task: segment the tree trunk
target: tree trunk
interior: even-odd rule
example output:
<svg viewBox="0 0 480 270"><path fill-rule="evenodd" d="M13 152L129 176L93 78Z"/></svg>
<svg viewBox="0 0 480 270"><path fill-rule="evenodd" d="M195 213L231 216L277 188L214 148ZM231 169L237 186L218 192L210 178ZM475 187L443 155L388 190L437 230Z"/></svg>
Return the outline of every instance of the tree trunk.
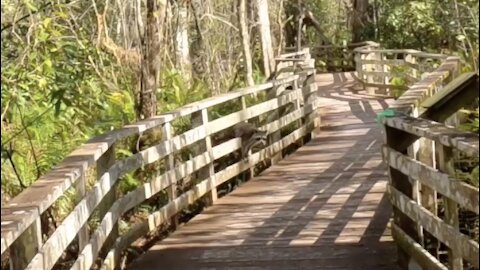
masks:
<svg viewBox="0 0 480 270"><path fill-rule="evenodd" d="M318 45L324 44L328 45L333 44L325 35L320 23L313 13L299 0L296 4L291 1L286 4L285 11L286 17L292 19L285 25L286 47L296 47L301 41L301 29L303 29L303 26L308 27L313 27L316 31L319 38L322 43Z"/></svg>
<svg viewBox="0 0 480 270"><path fill-rule="evenodd" d="M193 12L195 25L195 32L193 35L193 39L191 47L192 49L192 69L195 76L200 79L204 81L208 81L208 76L210 69L207 54L207 45L202 32L203 28L200 19L204 13L202 0L191 0L191 7Z"/></svg>
<svg viewBox="0 0 480 270"><path fill-rule="evenodd" d="M287 19L291 18L290 19L286 24L284 30L285 28L285 35L286 47L294 47L296 43L296 34L295 23L298 19L299 15L298 8L294 6L294 4L290 1L289 0L286 4L285 9L285 15Z"/></svg>
<svg viewBox="0 0 480 270"><path fill-rule="evenodd" d="M250 38L248 26L247 21L246 0L238 0L238 16L240 32L240 36L241 36L244 60L245 75L248 86L253 86L254 84L253 74L252 59L250 45Z"/></svg>
<svg viewBox="0 0 480 270"><path fill-rule="evenodd" d="M302 39L302 31L304 15L303 9L302 5L303 5L301 0L298 0L298 6L300 10L300 12L297 24L297 35L296 46L298 51L300 51L301 47Z"/></svg>
<svg viewBox="0 0 480 270"><path fill-rule="evenodd" d="M354 43L363 41L362 40L362 35L363 33L368 20L368 0L352 0L352 4L353 8L352 17L351 23L352 23L351 27L352 31L352 42Z"/></svg>
<svg viewBox="0 0 480 270"><path fill-rule="evenodd" d="M177 21L175 37L175 53L176 59L175 63L176 67L181 73L188 87L190 87L192 82L192 73L191 66L189 45L188 26L188 8L186 0L181 0L177 2L176 13L176 17Z"/></svg>
<svg viewBox="0 0 480 270"><path fill-rule="evenodd" d="M263 57L264 71L266 77L270 77L271 73L274 72L275 67L274 66L274 55L271 35L270 28L269 11L268 6L268 0L257 0L257 14L259 22L262 50Z"/></svg>
<svg viewBox="0 0 480 270"><path fill-rule="evenodd" d="M146 4L147 12L147 17L144 34L141 38L142 42L142 57L140 71L140 94L137 109L137 118L143 119L155 116L157 112L157 105L156 92L158 87L158 83L160 70L161 29L161 24L163 24L165 12L165 0L158 1L156 0L147 0Z"/></svg>

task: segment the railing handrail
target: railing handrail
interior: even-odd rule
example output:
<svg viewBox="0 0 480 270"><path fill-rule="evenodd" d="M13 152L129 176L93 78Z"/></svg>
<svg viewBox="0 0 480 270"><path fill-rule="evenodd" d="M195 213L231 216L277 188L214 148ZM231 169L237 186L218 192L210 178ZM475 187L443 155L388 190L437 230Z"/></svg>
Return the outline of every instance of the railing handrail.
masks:
<svg viewBox="0 0 480 270"><path fill-rule="evenodd" d="M356 73L354 77L357 81L361 82L365 88L369 89L369 92L374 91L370 88L397 89L401 89L408 90L412 85L406 87L392 84L390 80L394 74L391 71L391 66L395 66L403 64L411 68L411 71L401 74L407 81L418 84L415 87L436 77L441 73L441 77L445 71L447 75L451 73L452 69L457 70L456 66L458 66L460 59L459 57L442 54L430 53L409 49L382 49L377 42L374 46L370 44L362 47L358 47L354 49L356 66ZM427 62L430 60L440 61L440 66L431 72L433 74L421 74L426 70L422 70L422 61ZM404 55L399 59L388 59L388 55ZM450 64L453 62L458 62L453 68ZM395 101L395 103L400 103L404 101Z"/></svg>
<svg viewBox="0 0 480 270"><path fill-rule="evenodd" d="M208 138L212 134L249 119L276 110L281 106L295 102L295 111L266 124L271 132L278 132L284 125L310 117L315 112L317 104L312 95L316 90L313 78L315 71L311 65L312 60L307 49L293 54L279 55L286 61L290 61L296 57L304 57L305 61L292 65L297 66L306 65L301 71L280 79L275 79L255 86L242 88L236 91L209 98L183 106L173 111L131 124L91 139L76 149L58 165L2 207L2 231L1 250L2 254L22 235L35 228L42 214L58 200L69 188L76 187L80 178L85 177L87 170L104 158L114 144L120 140L133 135L140 135L144 132L153 128L164 127L180 117L201 113L202 125L169 139L120 161L109 164L93 189L81 202L87 212L91 210L88 206L97 206L119 176L129 170L137 168L142 164L147 164L167 156L197 141ZM217 119L208 121L206 109L253 94L292 85L293 90L274 96L268 100ZM209 150L192 159L197 162L184 163L181 168L173 168L165 174L167 183L171 183L171 177L179 172L192 171L200 164L213 166L213 160L229 153L225 150L236 151L239 147L239 138L214 147L210 146ZM68 234L69 226L60 226L45 243L39 240L43 253L49 251L56 254L50 258L50 254L36 255L30 265L46 265L48 269L55 263L59 253L72 240L65 240ZM250 157L255 164L308 133L308 127L304 127L274 143L263 150L254 154ZM124 212L134 206L139 199L127 194L112 207ZM224 182L237 174L238 168L243 171L247 165L240 164L210 176L213 180L218 173ZM199 194L189 192L186 196L176 198L166 209L177 208L177 203L190 202L190 197ZM212 189L208 181L194 187L205 193ZM71 214L61 224L74 224L76 217ZM74 208L76 214L83 215L80 208ZM93 258L82 258L90 265ZM302 87L299 81L303 81L306 86ZM122 213L111 213L117 217ZM130 198L134 201L126 201L125 197ZM111 221L105 221L116 223L113 216ZM160 187L149 186L154 190ZM68 242L54 243L58 240ZM311 123L310 119L304 125ZM230 121L219 122L226 119ZM69 232L76 233L80 231Z"/></svg>

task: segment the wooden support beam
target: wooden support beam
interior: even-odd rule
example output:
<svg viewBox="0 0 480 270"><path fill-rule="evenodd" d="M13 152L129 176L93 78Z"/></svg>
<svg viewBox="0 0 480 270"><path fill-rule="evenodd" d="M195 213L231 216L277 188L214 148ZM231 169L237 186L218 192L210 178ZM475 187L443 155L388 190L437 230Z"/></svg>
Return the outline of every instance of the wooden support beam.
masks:
<svg viewBox="0 0 480 270"><path fill-rule="evenodd" d="M409 181L409 177L399 170L389 166L388 169L390 177L390 185L410 199L415 199L413 184ZM399 209L394 206L393 209L393 222L410 238L417 242L419 241L419 237L416 223ZM408 134L405 132L385 125L385 134L387 146L407 156L407 149L409 145L406 145L401 143ZM398 254L398 262L401 268L408 269L408 265L410 260L410 256L407 251L400 248L397 250ZM388 161L388 157L384 153L383 159Z"/></svg>
<svg viewBox="0 0 480 270"><path fill-rule="evenodd" d="M439 122L443 122L456 112L467 105L472 103L479 95L478 86L479 88L479 78L477 73L466 73L461 75L445 86L437 93L423 102L420 107L426 110L421 113L420 118L428 119Z"/></svg>
<svg viewBox="0 0 480 270"><path fill-rule="evenodd" d="M176 180L173 174L166 174L171 184L167 189L168 197L169 201L174 201L177 197L177 185ZM171 142L173 135L171 122L168 122L163 125L162 131L163 135L165 141ZM165 167L166 171L174 170L175 166L175 158L173 152L167 155L165 162ZM178 225L179 220L177 215L173 215L170 221L171 225L174 230ZM173 147L172 143L170 143L171 150Z"/></svg>
<svg viewBox="0 0 480 270"><path fill-rule="evenodd" d="M446 147L442 145L439 145L438 150L438 167L442 172L450 174L454 174L455 170L453 162L453 156L452 148ZM459 205L456 201L446 197L444 198L445 210L445 222L450 225L458 231L459 231L459 217L458 215ZM449 248L448 251L448 262L450 269L455 270L459 270L463 269L463 260L461 256L455 249Z"/></svg>

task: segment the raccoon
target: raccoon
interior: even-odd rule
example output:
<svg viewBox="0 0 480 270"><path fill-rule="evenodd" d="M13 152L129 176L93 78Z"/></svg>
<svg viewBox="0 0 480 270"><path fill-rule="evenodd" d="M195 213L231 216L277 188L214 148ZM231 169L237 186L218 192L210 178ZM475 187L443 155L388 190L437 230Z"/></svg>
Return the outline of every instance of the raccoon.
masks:
<svg viewBox="0 0 480 270"><path fill-rule="evenodd" d="M246 160L249 151L254 149L258 147L264 147L267 143L267 137L268 131L258 130L253 124L249 123L243 123L243 122L234 126L234 134L236 138L241 138L242 143L241 151L241 155L242 159Z"/></svg>

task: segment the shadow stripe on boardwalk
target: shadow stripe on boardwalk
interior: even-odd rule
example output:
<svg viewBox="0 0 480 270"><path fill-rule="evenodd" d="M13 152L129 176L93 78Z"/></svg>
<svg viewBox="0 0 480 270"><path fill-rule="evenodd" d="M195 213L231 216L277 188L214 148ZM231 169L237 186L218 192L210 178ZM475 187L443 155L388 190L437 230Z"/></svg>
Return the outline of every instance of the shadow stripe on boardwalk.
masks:
<svg viewBox="0 0 480 270"><path fill-rule="evenodd" d="M322 123L326 128L318 133L316 138L274 166L219 200L167 238L153 246L148 252L132 263L129 269L328 269L395 269L395 247L391 238L388 226L391 210L384 194L387 182L386 167L381 161L380 147L382 142L380 127L375 124L376 113L386 107L387 101L377 98L362 99L366 96L350 89L354 83L350 73L317 75L321 103Z"/></svg>

